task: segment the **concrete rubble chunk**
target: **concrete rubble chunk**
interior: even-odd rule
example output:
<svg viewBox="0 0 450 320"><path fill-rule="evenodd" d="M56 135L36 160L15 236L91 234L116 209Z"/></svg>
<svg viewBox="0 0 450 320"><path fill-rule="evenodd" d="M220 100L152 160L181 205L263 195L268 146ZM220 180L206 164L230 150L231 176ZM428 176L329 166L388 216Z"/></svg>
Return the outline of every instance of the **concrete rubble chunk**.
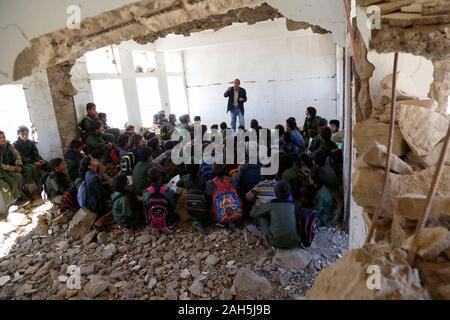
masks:
<svg viewBox="0 0 450 320"><path fill-rule="evenodd" d="M391 103L392 95L392 89L382 89L380 93L381 98L379 99L382 99L378 102L383 105L389 104ZM408 95L404 93L401 91L397 90L396 95L396 100L398 101L411 100L419 100L419 97L417 97L413 95Z"/></svg>
<svg viewBox="0 0 450 320"><path fill-rule="evenodd" d="M418 261L418 268L420 272L422 282L424 287L428 289L432 298L438 300L450 300L450 261Z"/></svg>
<svg viewBox="0 0 450 320"><path fill-rule="evenodd" d="M117 252L117 249L115 245L113 244L108 244L104 249L103 253L103 257L105 260L109 260L113 258Z"/></svg>
<svg viewBox="0 0 450 320"><path fill-rule="evenodd" d="M261 299L268 298L272 294L273 290L272 284L265 278L246 268L242 268L238 270L238 271L234 280L231 291L235 293L235 300L257 299Z"/></svg>
<svg viewBox="0 0 450 320"><path fill-rule="evenodd" d="M379 123L362 122L355 124L353 131L354 146L357 150L358 154L363 154L372 148L374 140L381 144L386 145L388 144L389 132L389 124ZM408 153L409 148L406 142L403 138L402 134L399 127L395 126L393 149L393 153L398 156L402 156Z"/></svg>
<svg viewBox="0 0 450 320"><path fill-rule="evenodd" d="M106 290L110 285L110 283L105 281L99 277L93 277L86 285L83 290L88 297L92 299L96 297Z"/></svg>
<svg viewBox="0 0 450 320"><path fill-rule="evenodd" d="M81 208L75 215L72 219L69 224L68 232L68 236L75 240L82 239L89 231L96 220L96 214L90 211L86 208Z"/></svg>
<svg viewBox="0 0 450 320"><path fill-rule="evenodd" d="M427 155L422 157L418 157L419 162L425 167L432 167L437 165L439 161L440 156L444 146L444 141L441 141L433 148L431 150ZM447 151L447 155L445 165L450 166L450 144Z"/></svg>
<svg viewBox="0 0 450 320"><path fill-rule="evenodd" d="M7 220L11 225L18 226L23 226L27 225L32 222L31 221L25 214L17 212L10 212L9 214L8 212Z"/></svg>
<svg viewBox="0 0 450 320"><path fill-rule="evenodd" d="M399 127L404 138L413 152L420 156L425 156L430 153L435 146L445 137L449 124L447 116L437 112L424 108L416 108L404 105L400 109L398 123L399 121Z"/></svg>
<svg viewBox="0 0 450 320"><path fill-rule="evenodd" d="M396 88L405 95L409 95L413 96L416 95L417 89L417 88L413 80L406 73L402 72L398 71L400 72L397 72L396 84ZM393 78L393 74L391 73L383 78L380 83L381 88L384 90L392 90Z"/></svg>
<svg viewBox="0 0 450 320"><path fill-rule="evenodd" d="M396 198L395 211L395 215L399 215L408 219L417 221L423 215L425 208L427 197L425 194L410 193L397 196ZM450 217L450 196L441 196L437 195L439 196L435 196L431 209L429 218L437 218L443 216Z"/></svg>
<svg viewBox="0 0 450 320"><path fill-rule="evenodd" d="M274 257L272 262L275 266L286 269L303 269L308 266L312 259L312 257L306 250L300 249L282 250L278 249Z"/></svg>
<svg viewBox="0 0 450 320"><path fill-rule="evenodd" d="M430 260L435 258L447 250L450 246L450 233L448 229L440 226L441 227L428 228L424 228L422 234L418 248L417 253L421 257L426 260ZM414 236L410 236L403 244L402 247L406 250L410 248Z"/></svg>
<svg viewBox="0 0 450 320"><path fill-rule="evenodd" d="M376 140L373 147L364 155L364 160L368 165L373 167L385 169L388 154L386 146L379 143ZM409 174L413 173L413 169L405 162L392 153L390 163L391 171L401 174Z"/></svg>
<svg viewBox="0 0 450 320"><path fill-rule="evenodd" d="M376 244L367 244L363 247L358 249L349 251L346 255L327 268L323 269L315 281L313 287L306 293L306 298L312 300L414 300L431 299L428 291L421 286L419 275L416 269L411 268L407 260L407 253L400 249L394 249L389 244L383 243ZM375 276L372 280L368 278L368 269L371 274L381 272L380 282L378 284ZM379 286L380 290L374 290L374 288Z"/></svg>
<svg viewBox="0 0 450 320"><path fill-rule="evenodd" d="M421 99L419 100L411 100L397 101L396 104L397 108L396 109L396 124L398 124L399 115L400 111L403 106L408 106L411 108L418 108L420 107L435 111L437 110L437 103L431 99ZM383 107L378 110L378 117L381 123L390 123L391 115L391 104L389 103Z"/></svg>

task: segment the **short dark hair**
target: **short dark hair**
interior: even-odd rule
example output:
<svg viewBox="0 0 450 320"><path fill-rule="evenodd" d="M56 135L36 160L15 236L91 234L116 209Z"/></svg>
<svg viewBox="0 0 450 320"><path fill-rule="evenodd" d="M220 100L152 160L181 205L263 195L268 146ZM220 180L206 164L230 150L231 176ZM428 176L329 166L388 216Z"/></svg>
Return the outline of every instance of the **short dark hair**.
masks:
<svg viewBox="0 0 450 320"><path fill-rule="evenodd" d="M323 127L325 128L321 128L320 135L320 136L323 140L328 142L329 141L331 140L332 134L331 129L328 127Z"/></svg>
<svg viewBox="0 0 450 320"><path fill-rule="evenodd" d="M278 130L279 135L281 136L285 134L285 129L283 125L279 124L275 126L275 129Z"/></svg>
<svg viewBox="0 0 450 320"><path fill-rule="evenodd" d="M86 110L87 112L96 107L97 106L93 103L88 103L86 106Z"/></svg>
<svg viewBox="0 0 450 320"><path fill-rule="evenodd" d="M151 168L148 172L148 179L151 184L158 183L159 183L162 177L161 171L159 169L155 168Z"/></svg>
<svg viewBox="0 0 450 320"><path fill-rule="evenodd" d="M325 151L319 150L313 154L313 159L316 164L320 166L324 166L326 162L327 157L327 153Z"/></svg>
<svg viewBox="0 0 450 320"><path fill-rule="evenodd" d="M126 127L126 131L130 132L130 131L135 129L135 126L131 125L130 125Z"/></svg>
<svg viewBox="0 0 450 320"><path fill-rule="evenodd" d="M328 125L328 120L324 118L320 118L317 123L317 125L319 128L322 127L327 127Z"/></svg>
<svg viewBox="0 0 450 320"><path fill-rule="evenodd" d="M99 113L98 114L98 118L101 120L105 118L107 116L106 113L101 112Z"/></svg>
<svg viewBox="0 0 450 320"><path fill-rule="evenodd" d="M50 160L50 166L51 170L53 170L54 171L56 167L58 167L63 161L63 159L59 158L55 158Z"/></svg>
<svg viewBox="0 0 450 320"><path fill-rule="evenodd" d="M79 172L79 177L84 180L86 173L89 169L90 163L91 165L92 158L91 156L87 156L80 161Z"/></svg>
<svg viewBox="0 0 450 320"><path fill-rule="evenodd" d="M227 127L228 127L226 122L222 122L220 125L220 129L223 130L227 129Z"/></svg>
<svg viewBox="0 0 450 320"><path fill-rule="evenodd" d="M94 120L92 123L92 128L94 131L98 129L103 126L103 123L102 122L98 120Z"/></svg>
<svg viewBox="0 0 450 320"><path fill-rule="evenodd" d="M320 168L316 167L312 167L310 171L310 176L313 183L319 187L323 186L325 182L326 177L324 171Z"/></svg>
<svg viewBox="0 0 450 320"><path fill-rule="evenodd" d="M115 177L112 182L112 186L113 190L117 192L122 193L124 192L127 185L128 179L126 175L122 175L122 174Z"/></svg>
<svg viewBox="0 0 450 320"><path fill-rule="evenodd" d="M187 114L183 115L179 118L179 119L181 123L185 124L189 122L190 118L191 117Z"/></svg>
<svg viewBox="0 0 450 320"><path fill-rule="evenodd" d="M213 124L212 126L211 124L211 129L215 129L218 130L219 129L219 125L217 124Z"/></svg>
<svg viewBox="0 0 450 320"><path fill-rule="evenodd" d="M148 141L149 140L156 136L156 134L154 132L148 131L144 133L143 138Z"/></svg>
<svg viewBox="0 0 450 320"><path fill-rule="evenodd" d="M245 126L241 125L237 128L242 130L245 131Z"/></svg>
<svg viewBox="0 0 450 320"><path fill-rule="evenodd" d="M311 106L309 107L307 107L307 111L312 117L316 116L317 112L316 108L315 108Z"/></svg>
<svg viewBox="0 0 450 320"><path fill-rule="evenodd" d="M201 117L199 116L195 116L194 119L194 121L201 121Z"/></svg>
<svg viewBox="0 0 450 320"><path fill-rule="evenodd" d="M275 194L278 199L284 200L288 199L291 193L291 188L288 182L282 180L278 182L277 183L275 187Z"/></svg>
<svg viewBox="0 0 450 320"><path fill-rule="evenodd" d="M130 139L130 145L134 147L135 147L141 142L143 138L142 135L137 134L133 134Z"/></svg>
<svg viewBox="0 0 450 320"><path fill-rule="evenodd" d="M147 147L143 147L145 148L140 148L137 152L137 156L138 160L143 162L147 161L152 154L151 149Z"/></svg>
<svg viewBox="0 0 450 320"><path fill-rule="evenodd" d="M159 139L156 137L154 137L147 142L147 146L150 148L155 149L158 147L159 143Z"/></svg>
<svg viewBox="0 0 450 320"><path fill-rule="evenodd" d="M130 136L125 134L121 134L118 139L118 146L122 148L126 147L127 144L129 144L130 138Z"/></svg>
<svg viewBox="0 0 450 320"><path fill-rule="evenodd" d="M80 140L76 139L75 139L73 140L72 140L69 146L70 150L78 149L82 147L82 142Z"/></svg>
<svg viewBox="0 0 450 320"><path fill-rule="evenodd" d="M297 124L295 120L292 118L290 118L286 120L286 123L288 127L292 130L296 129L297 128Z"/></svg>
<svg viewBox="0 0 450 320"><path fill-rule="evenodd" d="M213 168L213 172L215 177L223 177L227 175L227 166L223 164L214 164Z"/></svg>
<svg viewBox="0 0 450 320"><path fill-rule="evenodd" d="M332 120L328 123L331 125L335 125L337 128L338 130L340 127L340 121L335 119L333 120Z"/></svg>
<svg viewBox="0 0 450 320"><path fill-rule="evenodd" d="M17 131L17 135L18 134L25 132L29 132L29 131L28 127L27 127L23 125L21 127L20 125Z"/></svg>
<svg viewBox="0 0 450 320"><path fill-rule="evenodd" d="M250 127L253 129L257 129L259 127L259 123L256 119L252 119L250 123Z"/></svg>

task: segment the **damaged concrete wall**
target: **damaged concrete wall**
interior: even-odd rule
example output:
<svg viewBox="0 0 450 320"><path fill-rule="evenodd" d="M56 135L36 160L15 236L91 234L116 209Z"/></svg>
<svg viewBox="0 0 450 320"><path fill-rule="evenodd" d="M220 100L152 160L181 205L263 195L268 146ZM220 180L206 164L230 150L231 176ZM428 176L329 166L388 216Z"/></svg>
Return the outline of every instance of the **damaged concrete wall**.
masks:
<svg viewBox="0 0 450 320"><path fill-rule="evenodd" d="M99 48L112 43L116 43L133 38L143 37L144 41L151 42L162 36L175 32L187 34L187 33L212 28L208 22L211 17L223 15L231 11L231 15L237 16L241 12L254 12L253 8L262 4L264 1L244 0L225 0L191 1L185 9L179 1L166 0L150 1L119 1L101 2L81 1L83 22L81 30L68 30L65 25L68 15L66 11L69 1L60 1L55 7L53 2L49 0L36 3L22 1L2 2L0 9L2 23L6 23L1 32L0 39L3 43L14 43L14 45L3 54L0 63L0 83L7 83L29 75L33 72L68 60L80 57L86 50ZM280 12L292 20L299 22L307 22L332 32L336 42L345 44L345 25L342 13L342 3L337 0L329 1L305 0L293 2L271 0L266 7L273 3L275 12L280 7ZM273 12L268 16L260 16L255 19L266 20L272 18ZM42 24L36 25L30 21L42 21ZM101 11L114 10L100 14ZM46 16L52 11L51 18ZM33 11L33 20L29 15Z"/></svg>
<svg viewBox="0 0 450 320"><path fill-rule="evenodd" d="M184 50L185 73L187 82L190 111L192 115L202 115L207 124L220 123L225 119L226 103L223 94L233 79L240 78L242 87L247 90L249 100L246 105L246 115L247 127L253 118L258 119L262 126L274 127L277 123L283 124L288 117L293 116L297 117L299 123L303 123L305 108L313 104L318 110L318 114L328 119L335 119L337 115L336 62L336 47L329 34L323 35L314 34L309 30L287 31L284 18L274 22L262 22L252 26L239 25L218 31L214 35L208 34L203 35L208 39L213 36L220 45L204 46ZM201 34L192 40L199 45L209 43L201 40ZM207 112L213 107L217 112ZM258 39L262 32L267 35Z"/></svg>

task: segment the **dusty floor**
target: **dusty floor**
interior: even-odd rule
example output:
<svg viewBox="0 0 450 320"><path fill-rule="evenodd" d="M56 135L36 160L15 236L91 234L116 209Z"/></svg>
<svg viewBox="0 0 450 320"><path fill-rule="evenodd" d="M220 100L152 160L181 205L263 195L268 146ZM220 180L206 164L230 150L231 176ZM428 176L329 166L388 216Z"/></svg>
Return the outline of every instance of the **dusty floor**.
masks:
<svg viewBox="0 0 450 320"><path fill-rule="evenodd" d="M302 299L320 271L342 255L348 248L348 234L334 228L319 231L309 252L314 258L304 270L284 269L271 266L274 251L258 238L251 235L245 229L232 231L209 228L207 237L196 233L187 225L176 226L174 235L153 239L144 228L137 231L121 230L115 225L110 226L107 231L92 235L92 242L77 241L70 244L65 235L68 226L51 222L53 208L47 203L23 212L28 219L18 214L13 222L22 226L14 226L5 219L0 221L0 299L191 299L231 299L230 288L237 272L241 267L246 267L267 278L275 289L272 299ZM81 290L68 289L67 270L80 267L81 279ZM195 279L203 274L203 288L195 294L189 289Z"/></svg>

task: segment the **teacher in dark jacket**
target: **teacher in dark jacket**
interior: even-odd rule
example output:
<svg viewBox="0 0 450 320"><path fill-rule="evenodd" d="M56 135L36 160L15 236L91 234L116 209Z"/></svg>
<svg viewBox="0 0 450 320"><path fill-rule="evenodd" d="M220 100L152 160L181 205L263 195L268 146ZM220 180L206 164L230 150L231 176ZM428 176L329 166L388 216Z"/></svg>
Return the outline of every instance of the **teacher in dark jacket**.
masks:
<svg viewBox="0 0 450 320"><path fill-rule="evenodd" d="M234 86L229 88L225 93L224 97L228 98L228 106L227 113L231 112L232 119L231 124L233 131L236 131L236 121L239 116L239 125L245 127L244 110L244 103L247 102L247 97L246 90L240 87L240 79L235 79L234 82Z"/></svg>

